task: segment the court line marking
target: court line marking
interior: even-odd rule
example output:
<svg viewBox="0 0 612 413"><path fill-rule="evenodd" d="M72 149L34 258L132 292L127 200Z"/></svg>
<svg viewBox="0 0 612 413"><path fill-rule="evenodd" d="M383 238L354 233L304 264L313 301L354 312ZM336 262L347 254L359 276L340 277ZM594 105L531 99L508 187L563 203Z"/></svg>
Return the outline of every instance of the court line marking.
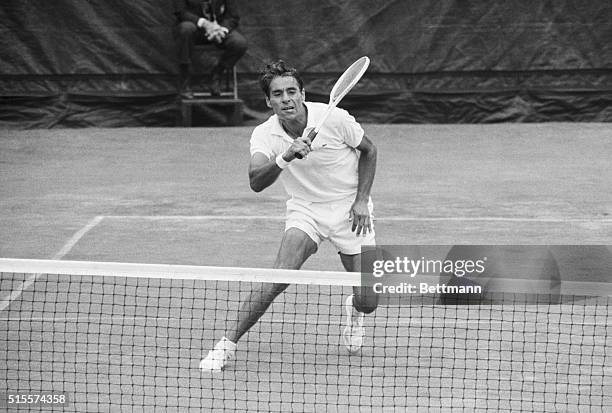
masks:
<svg viewBox="0 0 612 413"><path fill-rule="evenodd" d="M537 222L560 223L612 223L612 218L601 218L597 219L587 218L573 218L519 217L494 217L490 216L474 217L426 217L404 216L374 217L375 221L399 222L404 221L443 222L471 222L479 221L502 222ZM285 221L286 217L278 215L106 215L101 218L112 219L117 219L156 220L257 220Z"/></svg>
<svg viewBox="0 0 612 413"><path fill-rule="evenodd" d="M104 218L104 216L96 216L90 220L87 224L74 233L56 254L53 255L51 259L55 260L59 260L69 253L74 246L90 231L100 223ZM37 273L38 274L30 274L21 284L17 289L12 291L4 300L0 301L0 312L4 311L9 306L11 302L19 298L23 292L31 286L41 274Z"/></svg>
<svg viewBox="0 0 612 413"><path fill-rule="evenodd" d="M59 251L53 256L52 260L59 260L63 258L66 254L72 250L72 249L80 240L85 235L100 223L104 218L104 216L96 216L87 223L86 225L76 232L73 235Z"/></svg>

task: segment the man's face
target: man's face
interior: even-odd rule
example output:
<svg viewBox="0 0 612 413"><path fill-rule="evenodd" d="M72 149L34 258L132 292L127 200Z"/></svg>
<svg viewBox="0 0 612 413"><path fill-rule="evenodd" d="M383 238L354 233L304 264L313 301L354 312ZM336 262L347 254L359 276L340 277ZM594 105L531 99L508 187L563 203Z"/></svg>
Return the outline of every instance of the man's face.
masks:
<svg viewBox="0 0 612 413"><path fill-rule="evenodd" d="M305 94L303 88L301 91L297 80L292 76L276 76L270 84L270 95L266 99L267 104L280 119L284 121L291 121L305 114L305 105L304 107Z"/></svg>

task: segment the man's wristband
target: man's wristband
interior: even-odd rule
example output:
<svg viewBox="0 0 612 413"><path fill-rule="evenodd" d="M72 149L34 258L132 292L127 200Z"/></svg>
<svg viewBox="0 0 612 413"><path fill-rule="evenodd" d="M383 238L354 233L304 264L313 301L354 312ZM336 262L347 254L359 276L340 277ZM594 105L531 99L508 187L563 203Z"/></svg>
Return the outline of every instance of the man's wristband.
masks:
<svg viewBox="0 0 612 413"><path fill-rule="evenodd" d="M290 162L289 162L285 160L284 159L282 154L279 154L276 158L276 163L280 169L284 169L288 167Z"/></svg>

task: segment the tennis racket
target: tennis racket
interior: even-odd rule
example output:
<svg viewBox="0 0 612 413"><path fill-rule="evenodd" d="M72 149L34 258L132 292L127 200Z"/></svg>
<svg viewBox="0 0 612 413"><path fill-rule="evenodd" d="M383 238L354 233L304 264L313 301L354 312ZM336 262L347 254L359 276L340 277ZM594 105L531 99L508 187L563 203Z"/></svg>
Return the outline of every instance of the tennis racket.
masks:
<svg viewBox="0 0 612 413"><path fill-rule="evenodd" d="M370 63L370 59L366 56L360 58L347 68L334 85L331 91L327 109L324 115L315 127L309 134L311 141L314 140L320 129L333 110L358 82L366 71ZM302 159L301 154L296 154L297 159Z"/></svg>

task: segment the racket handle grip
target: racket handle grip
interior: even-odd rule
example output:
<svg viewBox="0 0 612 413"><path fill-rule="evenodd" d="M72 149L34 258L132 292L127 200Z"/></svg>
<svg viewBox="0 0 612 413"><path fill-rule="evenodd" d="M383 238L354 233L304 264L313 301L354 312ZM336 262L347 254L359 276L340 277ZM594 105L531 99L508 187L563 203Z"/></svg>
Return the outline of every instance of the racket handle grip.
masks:
<svg viewBox="0 0 612 413"><path fill-rule="evenodd" d="M309 133L307 137L309 138L311 142L314 140L317 135L319 131L319 128L313 128ZM297 159L301 159L303 158L301 154L297 153L296 152L295 156Z"/></svg>

